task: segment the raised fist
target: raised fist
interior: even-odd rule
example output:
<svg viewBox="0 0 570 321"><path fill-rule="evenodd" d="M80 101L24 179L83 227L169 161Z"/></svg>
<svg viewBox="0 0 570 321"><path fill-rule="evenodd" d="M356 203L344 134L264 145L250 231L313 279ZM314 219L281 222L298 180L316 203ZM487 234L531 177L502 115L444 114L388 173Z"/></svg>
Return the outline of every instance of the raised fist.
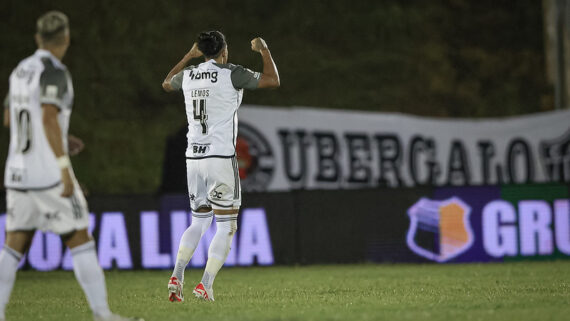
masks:
<svg viewBox="0 0 570 321"><path fill-rule="evenodd" d="M266 42L261 38L259 36L251 41L251 47L253 51L257 52L261 52L261 50L266 49L268 49Z"/></svg>

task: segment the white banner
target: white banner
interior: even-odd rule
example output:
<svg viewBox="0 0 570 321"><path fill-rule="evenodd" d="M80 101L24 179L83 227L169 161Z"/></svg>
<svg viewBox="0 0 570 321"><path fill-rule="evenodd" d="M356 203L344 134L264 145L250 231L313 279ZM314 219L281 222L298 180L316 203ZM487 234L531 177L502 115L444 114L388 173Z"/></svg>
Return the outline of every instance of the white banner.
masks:
<svg viewBox="0 0 570 321"><path fill-rule="evenodd" d="M570 182L570 111L566 110L506 118L486 119L445 119L410 116L396 113L382 113L304 108L280 108L243 105L239 112L239 133L237 146L243 190L248 191L282 191L294 189L345 189L381 186L408 187L423 185L442 186L456 186L560 182Z"/></svg>

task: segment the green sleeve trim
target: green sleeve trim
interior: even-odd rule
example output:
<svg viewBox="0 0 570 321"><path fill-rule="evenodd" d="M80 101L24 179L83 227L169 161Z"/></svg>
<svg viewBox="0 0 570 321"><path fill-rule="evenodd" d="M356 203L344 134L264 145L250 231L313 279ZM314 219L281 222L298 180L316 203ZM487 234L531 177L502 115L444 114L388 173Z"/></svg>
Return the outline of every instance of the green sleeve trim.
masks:
<svg viewBox="0 0 570 321"><path fill-rule="evenodd" d="M259 72L254 72L251 70L239 65L233 65L229 67L232 71L231 74L231 78L234 88L238 89L243 89L254 90L258 88L259 81L261 76Z"/></svg>
<svg viewBox="0 0 570 321"><path fill-rule="evenodd" d="M172 78L170 82L171 87L176 90L180 90L182 87L182 82L183 78L184 70L180 72L173 77Z"/></svg>
<svg viewBox="0 0 570 321"><path fill-rule="evenodd" d="M67 86L68 82L65 70L57 68L54 66L50 59L42 60L45 67L40 77L40 104L52 104L62 108L63 106L63 98L68 89Z"/></svg>
<svg viewBox="0 0 570 321"><path fill-rule="evenodd" d="M174 76L172 78L170 82L172 88L176 90L181 90L182 88L183 79L184 73L185 70L189 70L195 68L195 66L190 66L185 68Z"/></svg>

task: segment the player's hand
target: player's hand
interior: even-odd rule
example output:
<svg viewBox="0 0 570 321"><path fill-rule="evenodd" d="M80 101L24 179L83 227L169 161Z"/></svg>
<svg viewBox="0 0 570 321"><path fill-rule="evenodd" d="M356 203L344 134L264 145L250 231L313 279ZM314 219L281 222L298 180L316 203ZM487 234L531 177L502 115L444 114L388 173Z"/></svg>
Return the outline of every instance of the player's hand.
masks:
<svg viewBox="0 0 570 321"><path fill-rule="evenodd" d="M61 196L64 197L69 197L73 195L73 192L74 186L71 174L69 168L65 168L61 170L62 182L64 187Z"/></svg>
<svg viewBox="0 0 570 321"><path fill-rule="evenodd" d="M82 140L72 135L68 135L68 146L69 154L70 156L74 156L78 154L83 150L85 146Z"/></svg>
<svg viewBox="0 0 570 321"><path fill-rule="evenodd" d="M199 57L203 55L203 54L198 48L198 44L195 42L190 50L185 56L186 59L198 58Z"/></svg>
<svg viewBox="0 0 570 321"><path fill-rule="evenodd" d="M262 38L258 37L252 40L251 41L251 49L256 52L261 52L261 50L268 49L268 47L266 43Z"/></svg>

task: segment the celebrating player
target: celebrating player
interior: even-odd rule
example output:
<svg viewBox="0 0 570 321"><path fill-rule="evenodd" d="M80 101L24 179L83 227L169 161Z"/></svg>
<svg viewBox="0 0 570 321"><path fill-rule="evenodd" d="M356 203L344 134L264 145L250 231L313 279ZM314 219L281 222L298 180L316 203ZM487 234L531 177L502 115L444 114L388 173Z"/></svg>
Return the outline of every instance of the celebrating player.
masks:
<svg viewBox="0 0 570 321"><path fill-rule="evenodd" d="M7 235L4 247L0 253L0 321L5 319L5 308L12 290L19 261L29 248L36 228L61 235L62 240L71 250L75 275L85 293L95 320L139 320L124 318L111 313L108 306L104 274L98 262L94 242L88 232L88 213L87 204L75 177L68 155L68 150L73 153L74 149L82 148L82 143L75 140L68 149L68 131L74 93L69 71L61 61L70 44L68 17L61 12L51 11L38 18L36 39L39 49L31 56L21 61L11 75L6 114L9 118L10 136L9 151L5 171L5 185L7 189L7 214L6 225Z"/></svg>
<svg viewBox="0 0 570 321"><path fill-rule="evenodd" d="M218 31L210 31L201 33L189 52L184 57L169 73L163 83L163 88L167 91L182 90L184 94L188 124L188 142L186 154L187 175L189 195L192 212L192 222L181 238L175 268L168 284L169 301L184 301L183 292L184 271L200 240L210 225L214 214L216 218L217 231L210 245L206 267L202 279L193 292L197 297L214 302L213 285L214 279L227 258L233 237L237 229L237 220L239 208L241 204L241 191L235 149L238 125L237 112L242 100L243 89L276 88L280 86L278 71L264 39L256 38L251 41L252 50L261 54L263 62L263 73L254 72L241 66L228 63L228 48L223 34ZM206 61L198 65L185 68L189 61L204 55Z"/></svg>

